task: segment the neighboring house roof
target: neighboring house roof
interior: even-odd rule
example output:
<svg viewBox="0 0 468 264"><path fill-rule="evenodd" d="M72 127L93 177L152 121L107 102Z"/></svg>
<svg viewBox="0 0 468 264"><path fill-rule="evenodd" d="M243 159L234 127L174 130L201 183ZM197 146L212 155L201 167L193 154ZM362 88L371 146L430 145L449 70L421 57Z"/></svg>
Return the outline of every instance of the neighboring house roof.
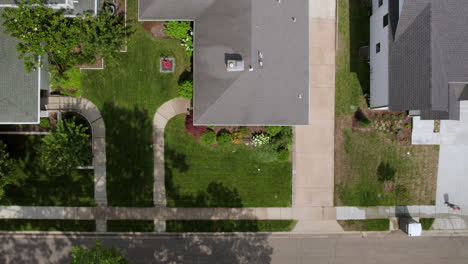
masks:
<svg viewBox="0 0 468 264"><path fill-rule="evenodd" d="M23 60L18 58L19 54L16 50L17 40L4 33L4 29L1 18L0 19L0 123L33 123L39 121L39 87L40 71L32 72L26 72ZM0 16L4 11L0 8Z"/></svg>
<svg viewBox="0 0 468 264"><path fill-rule="evenodd" d="M389 109L402 109L421 110L421 119L459 119L459 101L464 93L465 86L468 82L468 15L468 0L404 0L402 10L398 10L398 5L390 6L389 10L391 19L389 68Z"/></svg>
<svg viewBox="0 0 468 264"><path fill-rule="evenodd" d="M207 124L228 125L308 125L309 72L308 67L309 63L308 48L309 39L308 28L308 0L278 1L264 0L139 0L139 20L195 20L194 48L194 123L201 125ZM241 72L226 72L226 60L239 55L243 58L245 70ZM263 57L263 69L259 64L259 56ZM254 71L249 71L249 65L253 67Z"/></svg>

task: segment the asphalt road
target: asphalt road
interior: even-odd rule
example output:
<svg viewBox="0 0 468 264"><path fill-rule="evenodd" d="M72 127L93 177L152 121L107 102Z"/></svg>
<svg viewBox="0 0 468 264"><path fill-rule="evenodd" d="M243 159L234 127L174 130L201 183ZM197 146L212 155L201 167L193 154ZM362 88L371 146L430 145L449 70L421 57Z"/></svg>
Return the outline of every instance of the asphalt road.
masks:
<svg viewBox="0 0 468 264"><path fill-rule="evenodd" d="M344 263L348 264L383 263L399 264L406 263L422 263L426 264L437 263L468 263L468 236L408 238L402 235L382 235L365 237L344 235L268 235L263 234L218 236L214 235L187 235L183 236L165 235L146 235L142 236L114 235L92 235L86 236L78 235L30 235L0 234L0 263L68 263L71 247L78 245L91 245L95 239L102 240L105 246L113 245L119 247L133 263L279 263L283 264L296 263Z"/></svg>

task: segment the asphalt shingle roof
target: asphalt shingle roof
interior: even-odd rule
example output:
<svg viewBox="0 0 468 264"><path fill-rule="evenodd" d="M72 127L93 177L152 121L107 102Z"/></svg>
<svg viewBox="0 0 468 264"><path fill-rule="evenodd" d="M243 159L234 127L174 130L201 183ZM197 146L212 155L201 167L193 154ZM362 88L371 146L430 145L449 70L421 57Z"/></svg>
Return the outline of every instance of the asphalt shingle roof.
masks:
<svg viewBox="0 0 468 264"><path fill-rule="evenodd" d="M299 125L308 124L308 100L309 96L308 55L308 0L279 1L267 0L152 0L139 0L139 19L144 20L195 20L194 48L194 124L236 125ZM242 56L246 69L242 72L226 72L226 58L237 54ZM264 67L259 66L259 52L263 55ZM253 67L254 71L249 71L249 65Z"/></svg>
<svg viewBox="0 0 468 264"><path fill-rule="evenodd" d="M4 28L0 17L0 123L23 123L38 122L39 110L39 76L38 72L28 72L25 70L23 60L18 58L18 53L16 50L17 40L4 33ZM4 11L0 8L0 16Z"/></svg>
<svg viewBox="0 0 468 264"><path fill-rule="evenodd" d="M459 119L459 101L463 93L459 87L452 91L450 87L452 83L468 83L468 32L468 0L405 0L401 11L398 17L394 39L390 36L391 41L390 48L389 77L390 75L389 104L389 109L406 109L421 110L421 119ZM389 17L397 17L395 13ZM395 23L395 19L391 19L391 23ZM392 8L389 12L396 12Z"/></svg>

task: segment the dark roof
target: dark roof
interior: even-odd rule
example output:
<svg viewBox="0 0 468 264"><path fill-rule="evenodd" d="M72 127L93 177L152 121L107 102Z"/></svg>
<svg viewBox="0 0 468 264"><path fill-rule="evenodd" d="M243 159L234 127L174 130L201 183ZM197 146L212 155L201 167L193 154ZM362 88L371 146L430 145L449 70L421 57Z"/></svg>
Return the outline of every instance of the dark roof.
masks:
<svg viewBox="0 0 468 264"><path fill-rule="evenodd" d="M459 103L461 92L451 92L449 88L451 83L468 83L468 31L468 0L404 0L401 13L393 14L398 8L390 8L390 17L399 19L390 19L391 27L396 29L390 37L389 82L389 109L404 109L421 110L421 119L459 119Z"/></svg>
<svg viewBox="0 0 468 264"><path fill-rule="evenodd" d="M308 123L309 78L308 73L308 0L281 1L263 0L178 0L139 0L139 19L144 20L195 20L194 48L194 124L257 125L300 125ZM226 59L232 56L241 56L245 64L245 70L241 72L226 72ZM263 54L264 68L259 67L259 52ZM253 67L255 71L248 71L249 65Z"/></svg>
<svg viewBox="0 0 468 264"><path fill-rule="evenodd" d="M39 114L39 72L27 72L24 67L24 63L22 59L18 59L18 53L16 50L17 40L4 33L4 28L2 24L1 15L4 9L0 8L0 123L25 123L38 122Z"/></svg>

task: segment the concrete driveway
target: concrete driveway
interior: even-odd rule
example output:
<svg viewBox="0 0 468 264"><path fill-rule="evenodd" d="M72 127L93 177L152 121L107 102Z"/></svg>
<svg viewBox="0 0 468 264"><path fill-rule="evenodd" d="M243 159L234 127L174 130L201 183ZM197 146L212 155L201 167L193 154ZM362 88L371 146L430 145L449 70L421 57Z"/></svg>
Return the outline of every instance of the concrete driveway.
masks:
<svg viewBox="0 0 468 264"><path fill-rule="evenodd" d="M413 144L432 144L436 145L440 144L439 161L436 198L436 206L447 210L451 210L445 204L446 200L461 207L461 211L468 211L468 116L468 101L460 102L460 121L455 121L449 120L445 121L441 121L440 133L433 133L434 121L429 121L414 119ZM464 229L468 228L468 224L465 220L455 217L451 219L437 220L434 224L434 228L441 229Z"/></svg>

